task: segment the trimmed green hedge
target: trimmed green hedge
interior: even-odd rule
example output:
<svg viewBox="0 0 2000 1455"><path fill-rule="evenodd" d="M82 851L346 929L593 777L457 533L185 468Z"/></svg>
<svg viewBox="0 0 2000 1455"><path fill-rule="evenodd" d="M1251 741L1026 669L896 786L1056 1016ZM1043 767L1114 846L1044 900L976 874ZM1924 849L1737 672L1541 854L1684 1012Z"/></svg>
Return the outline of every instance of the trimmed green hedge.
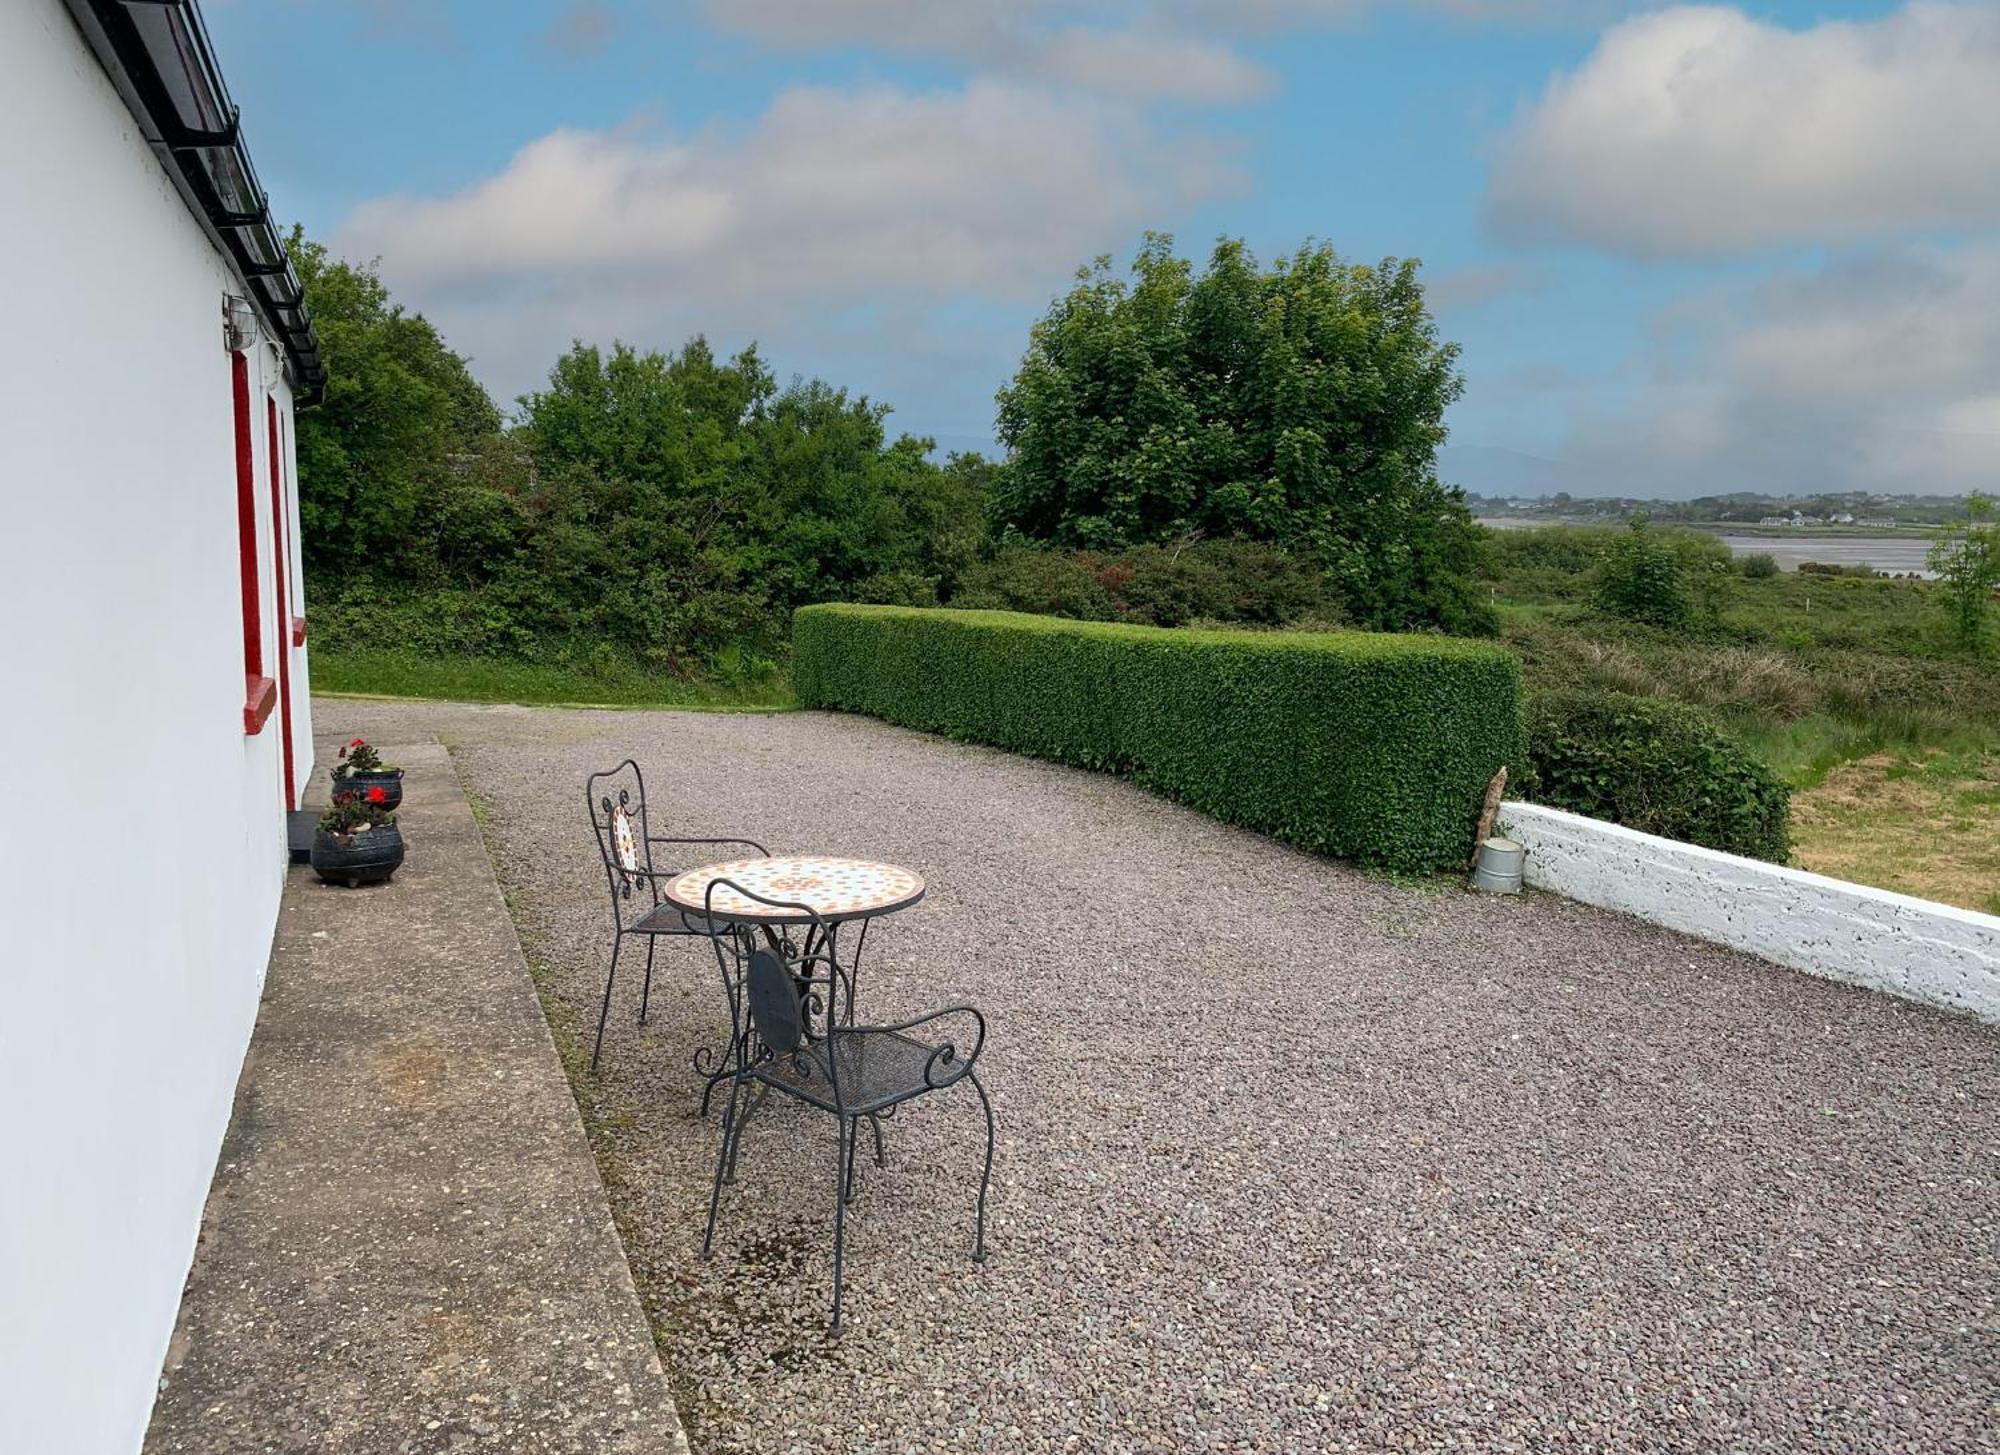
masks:
<svg viewBox="0 0 2000 1455"><path fill-rule="evenodd" d="M1006 613L835 604L804 607L794 615L793 684L803 704L870 714L901 725L1084 767L1125 774L1166 797L1316 851L1405 872L1464 866L1483 792L1497 767L1525 765L1519 665L1508 652L1486 644L1432 636L1174 630Z"/></svg>
<svg viewBox="0 0 2000 1455"><path fill-rule="evenodd" d="M1687 703L1608 692L1536 694L1529 709L1532 776L1523 786L1531 801L1625 825L1640 831L1780 864L1788 859L1789 788L1770 767L1730 736L1711 713Z"/></svg>

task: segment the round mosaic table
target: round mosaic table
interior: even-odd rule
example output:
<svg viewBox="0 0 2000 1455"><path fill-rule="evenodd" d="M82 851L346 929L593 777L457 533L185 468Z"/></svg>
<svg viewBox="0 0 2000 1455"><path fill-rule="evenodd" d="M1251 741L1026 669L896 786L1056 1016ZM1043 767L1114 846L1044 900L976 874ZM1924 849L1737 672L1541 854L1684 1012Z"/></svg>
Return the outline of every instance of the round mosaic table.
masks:
<svg viewBox="0 0 2000 1455"><path fill-rule="evenodd" d="M915 904L925 895L925 881L914 871L885 863L821 856L784 855L711 864L682 873L666 885L662 895L679 908L721 921L774 925L808 923L811 917L801 911L762 904L723 885L709 898L708 889L715 880L727 880L765 898L807 904L829 925L892 913Z"/></svg>

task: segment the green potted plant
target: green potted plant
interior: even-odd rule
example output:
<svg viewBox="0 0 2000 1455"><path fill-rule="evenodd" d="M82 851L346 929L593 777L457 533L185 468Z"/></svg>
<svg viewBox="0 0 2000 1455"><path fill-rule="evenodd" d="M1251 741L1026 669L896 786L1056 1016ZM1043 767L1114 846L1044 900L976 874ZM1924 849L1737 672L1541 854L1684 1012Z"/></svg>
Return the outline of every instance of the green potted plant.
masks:
<svg viewBox="0 0 2000 1455"><path fill-rule="evenodd" d="M351 790L365 793L374 788L382 788L384 797L369 799L392 811L401 804L403 769L383 763L378 752L362 738L357 737L340 750L339 759L332 771L332 795L337 800L343 792Z"/></svg>
<svg viewBox="0 0 2000 1455"><path fill-rule="evenodd" d="M309 860L323 882L350 886L387 881L404 860L405 846L385 787L378 783L364 789L336 784L333 804L320 816Z"/></svg>

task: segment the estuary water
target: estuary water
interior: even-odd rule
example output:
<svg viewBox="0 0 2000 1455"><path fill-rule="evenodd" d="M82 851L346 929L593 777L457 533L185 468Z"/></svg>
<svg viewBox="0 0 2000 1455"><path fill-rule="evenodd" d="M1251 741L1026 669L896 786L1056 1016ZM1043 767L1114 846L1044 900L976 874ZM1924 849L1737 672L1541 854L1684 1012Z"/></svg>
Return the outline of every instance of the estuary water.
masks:
<svg viewBox="0 0 2000 1455"><path fill-rule="evenodd" d="M1858 536L1849 534L1816 536L1802 531L1798 534L1766 535L1721 534L1720 538L1738 557L1762 552L1770 554L1784 570L1794 570L1803 561L1844 565L1865 564L1883 572L1929 574L1925 561L1932 542L1924 538Z"/></svg>
<svg viewBox="0 0 2000 1455"><path fill-rule="evenodd" d="M1839 534L1818 534L1803 530L1767 535L1717 533L1735 556L1769 553L1783 570L1796 570L1801 562L1847 565L1865 564L1879 571L1930 575L1925 561L1932 542L1925 538ZM1549 522L1511 518L1485 518L1479 523L1497 529L1528 528Z"/></svg>

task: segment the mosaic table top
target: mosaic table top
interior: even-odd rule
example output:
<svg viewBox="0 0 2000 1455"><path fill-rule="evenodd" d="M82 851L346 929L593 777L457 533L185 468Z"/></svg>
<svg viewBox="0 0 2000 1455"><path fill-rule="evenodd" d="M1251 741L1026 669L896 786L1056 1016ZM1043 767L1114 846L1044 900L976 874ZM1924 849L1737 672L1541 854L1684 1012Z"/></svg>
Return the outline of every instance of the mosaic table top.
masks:
<svg viewBox="0 0 2000 1455"><path fill-rule="evenodd" d="M808 904L826 920L860 918L899 910L919 900L925 892L925 881L915 871L884 863L831 857L782 855L712 864L684 872L665 886L664 897L682 908L715 914L719 918L780 922L800 919L798 912L774 908L748 899L726 887L717 890L711 906L706 894L711 881L724 878L769 898Z"/></svg>

